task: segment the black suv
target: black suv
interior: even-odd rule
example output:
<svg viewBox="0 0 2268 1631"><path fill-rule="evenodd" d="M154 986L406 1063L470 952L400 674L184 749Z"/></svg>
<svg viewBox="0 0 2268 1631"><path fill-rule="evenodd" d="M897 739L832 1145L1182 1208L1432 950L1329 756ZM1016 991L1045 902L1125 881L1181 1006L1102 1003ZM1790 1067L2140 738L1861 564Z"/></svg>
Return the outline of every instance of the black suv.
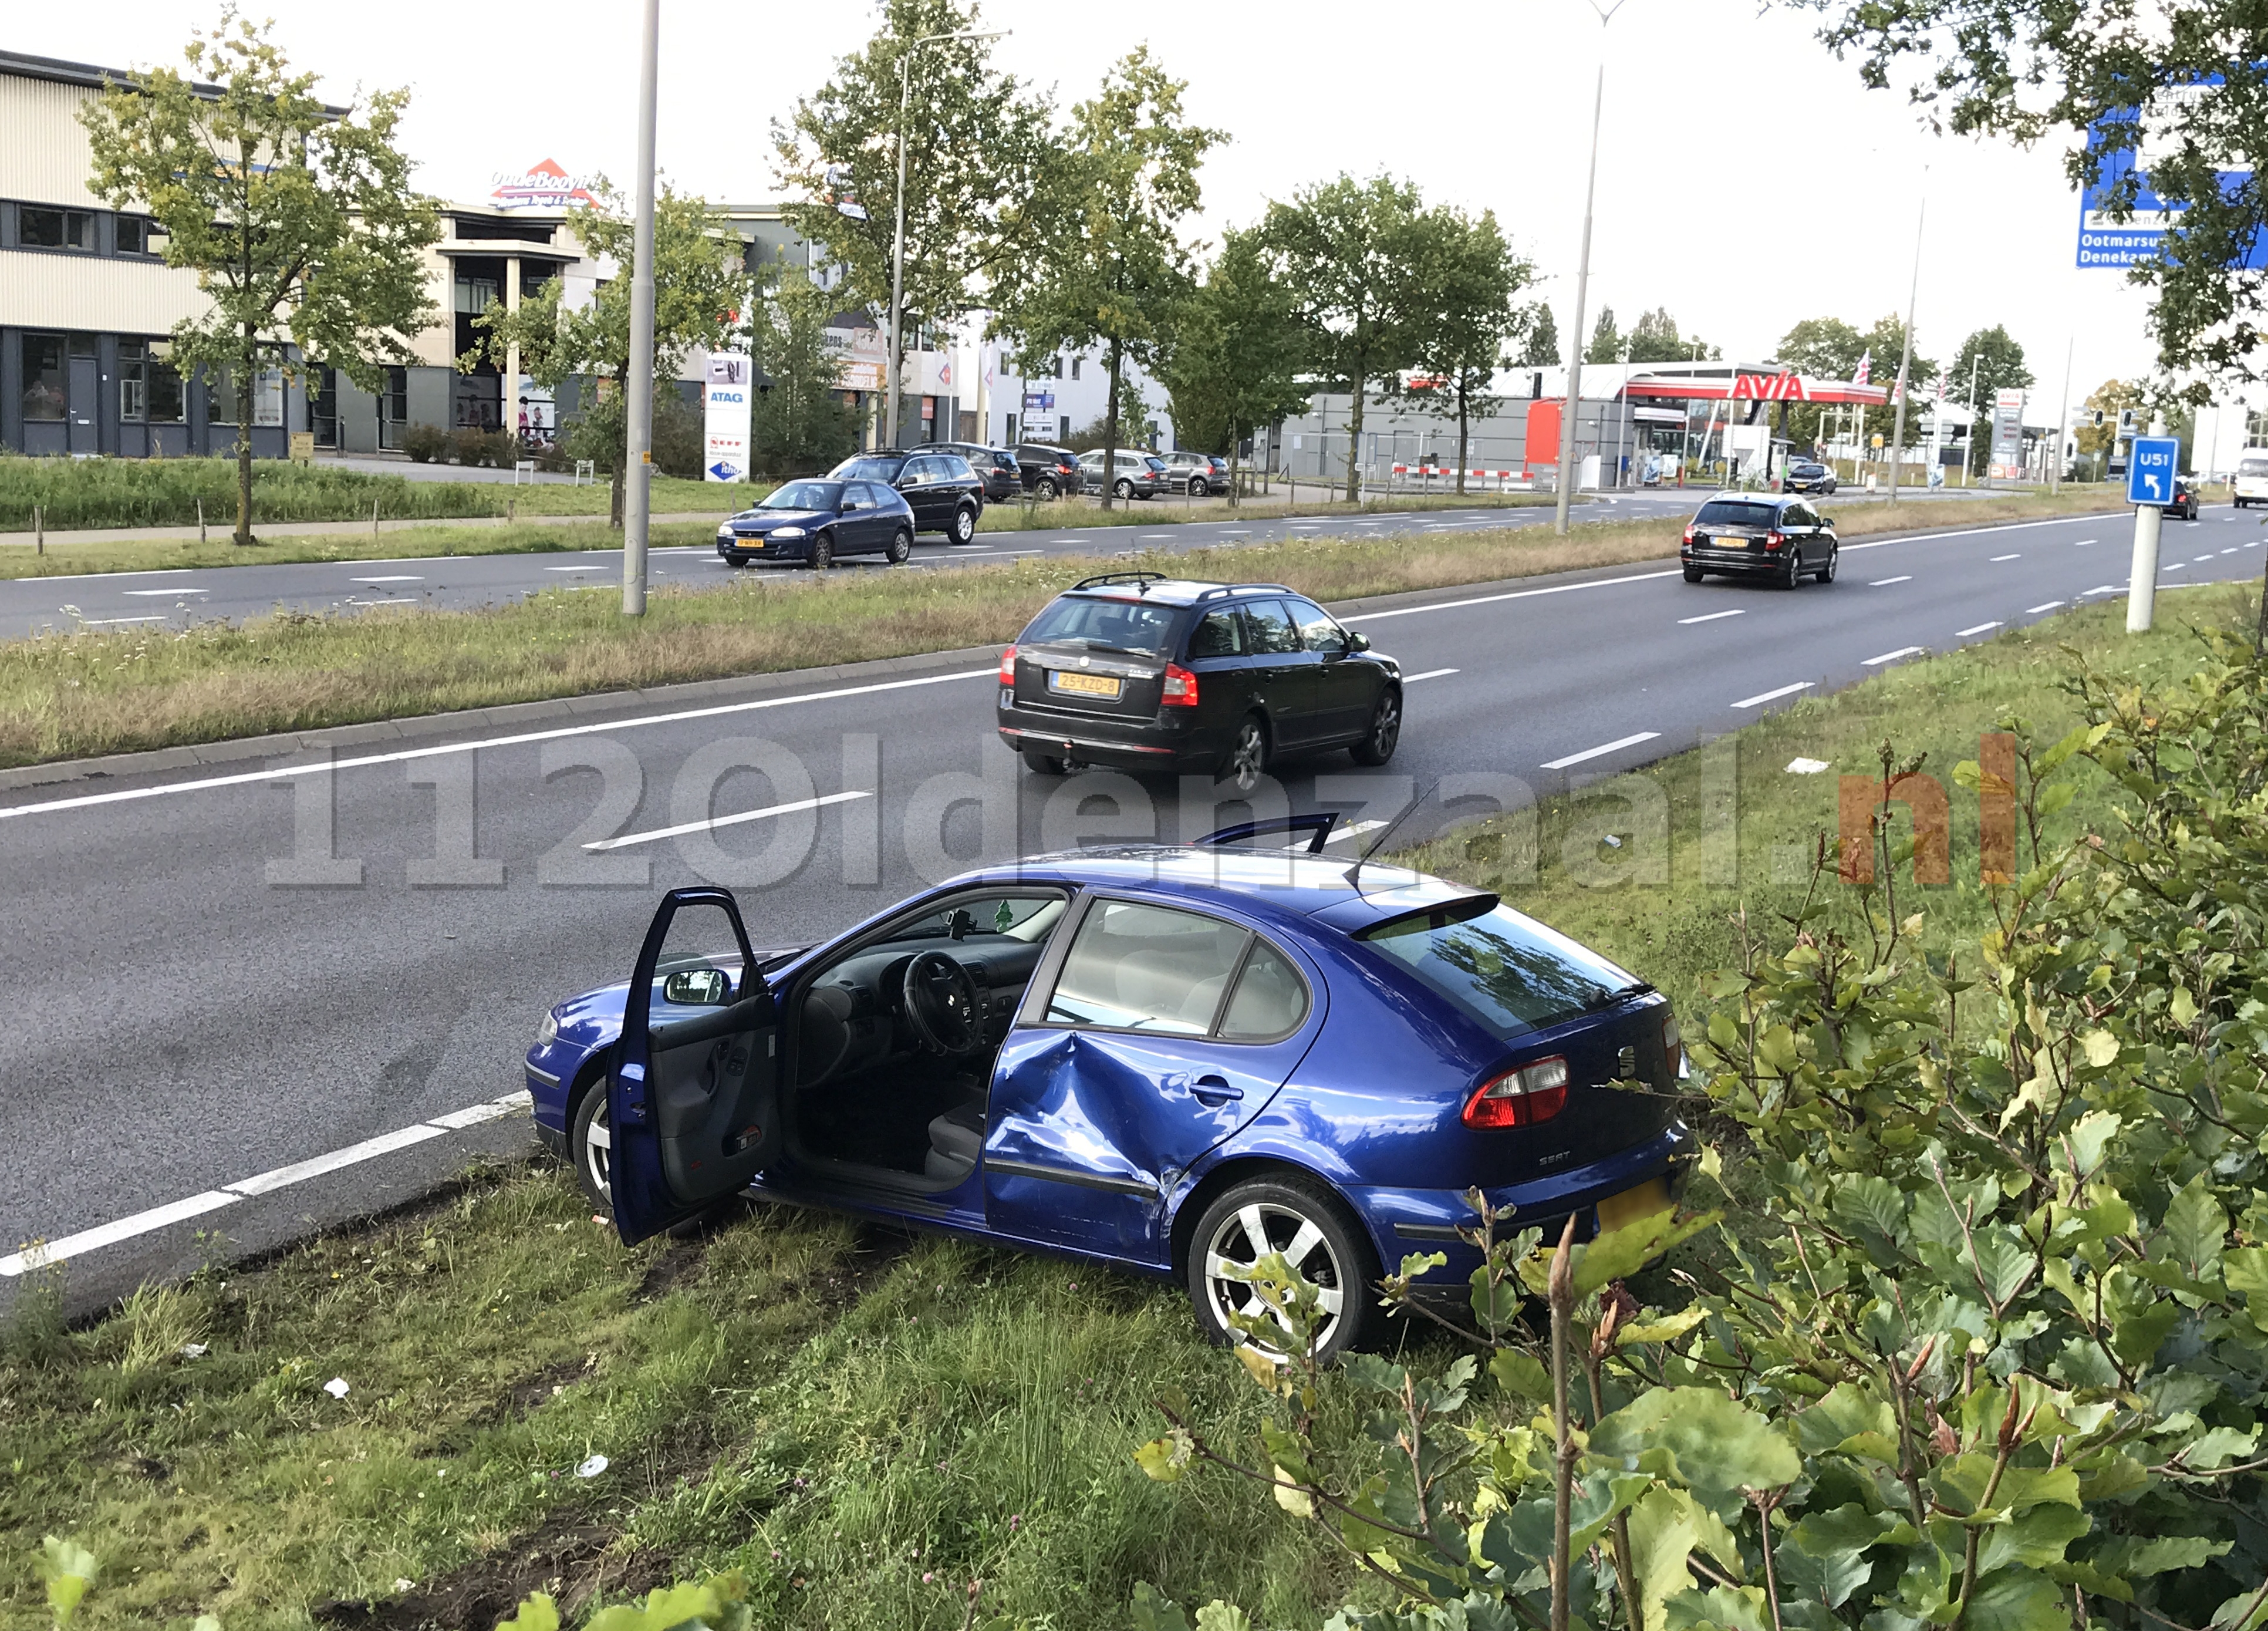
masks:
<svg viewBox="0 0 2268 1631"><path fill-rule="evenodd" d="M1016 455L1012 452L976 443L952 442L937 444L935 450L959 454L967 461L983 485L984 499L989 503L1001 502L1019 497L1023 485Z"/></svg>
<svg viewBox="0 0 2268 1631"><path fill-rule="evenodd" d="M1804 499L1764 494L1724 494L1705 502L1683 532L1680 557L1686 582L1699 583L1707 573L1760 577L1777 587L1793 590L1807 572L1822 585L1835 581L1840 544L1831 521Z"/></svg>
<svg viewBox="0 0 2268 1631"><path fill-rule="evenodd" d="M1249 793L1279 756L1347 747L1359 764L1382 765L1395 752L1403 715L1400 668L1316 605L1278 584L1208 584L1130 572L1086 579L1051 602L1002 654L997 718L1002 738L1035 773L1057 776L1086 764L1133 771L1206 771Z"/></svg>
<svg viewBox="0 0 2268 1631"><path fill-rule="evenodd" d="M959 454L939 451L877 450L851 456L828 474L830 481L874 481L894 486L910 506L917 531L945 533L952 543L965 544L974 540L984 502L983 483Z"/></svg>
<svg viewBox="0 0 2268 1631"><path fill-rule="evenodd" d="M1066 448L1042 444L1022 443L1014 449L1024 488L1044 501L1083 491L1085 476L1077 454Z"/></svg>

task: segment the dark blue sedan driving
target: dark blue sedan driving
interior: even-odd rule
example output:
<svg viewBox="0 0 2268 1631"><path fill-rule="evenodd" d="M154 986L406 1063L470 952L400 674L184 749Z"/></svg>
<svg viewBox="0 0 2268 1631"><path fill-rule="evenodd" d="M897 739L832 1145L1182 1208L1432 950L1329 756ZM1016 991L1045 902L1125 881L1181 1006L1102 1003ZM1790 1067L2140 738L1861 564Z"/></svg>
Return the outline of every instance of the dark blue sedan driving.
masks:
<svg viewBox="0 0 2268 1631"><path fill-rule="evenodd" d="M914 542L915 518L906 500L888 483L873 481L805 479L784 483L750 509L737 513L720 525L715 540L718 555L737 567L756 562L797 562L824 571L841 557L880 554L894 565L908 559Z"/></svg>
<svg viewBox="0 0 2268 1631"><path fill-rule="evenodd" d="M1330 816L1248 823L1189 845L1134 845L1043 856L954 878L815 948L757 952L730 892L709 887L670 891L653 919L630 978L553 1007L525 1062L538 1126L629 1242L652 1236L736 1192L832 1207L995 1244L1071 1254L1183 1282L1206 1334L1225 1341L1253 1295L1234 1272L1278 1251L1325 1293L1325 1353L1377 1339L1383 1315L1370 1288L1409 1251L1444 1251L1459 1279L1479 1261L1458 1231L1476 1222L1469 1190L1553 1235L1572 1214L1580 1236L1665 1209L1682 1191L1695 1144L1673 1109L1683 1061L1671 1007L1651 985L1481 891L1406 870L1322 856ZM1289 830L1309 831L1294 853L1276 847Z"/></svg>

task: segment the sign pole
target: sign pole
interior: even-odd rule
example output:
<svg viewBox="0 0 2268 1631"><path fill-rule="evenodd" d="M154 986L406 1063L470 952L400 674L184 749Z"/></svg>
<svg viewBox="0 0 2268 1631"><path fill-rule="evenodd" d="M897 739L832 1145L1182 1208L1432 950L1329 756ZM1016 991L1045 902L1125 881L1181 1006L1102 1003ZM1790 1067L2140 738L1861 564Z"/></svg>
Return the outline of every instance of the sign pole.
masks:
<svg viewBox="0 0 2268 1631"><path fill-rule="evenodd" d="M2129 456L2129 501L2136 506L2136 522L2130 575L2127 631L2131 634L2148 631L2153 624L2163 506L2172 500L2178 470L2179 442L2162 436L2163 421L2154 418L2150 438L2136 437Z"/></svg>
<svg viewBox="0 0 2268 1631"><path fill-rule="evenodd" d="M2126 630L2131 634L2148 631L2152 628L2162 516L2158 507L2144 505L2136 508Z"/></svg>
<svg viewBox="0 0 2268 1631"><path fill-rule="evenodd" d="M2055 446L2050 467L2051 496L2059 494L2060 473L2064 454L2064 441L2069 432L2069 399L2075 340L2075 332L2067 338L2066 365L2057 424Z"/></svg>
<svg viewBox="0 0 2268 1631"><path fill-rule="evenodd" d="M643 616L646 609L652 402L654 388L655 278L654 275L655 153L659 0L646 0L643 11L633 249L632 289L625 402L626 417L622 616Z"/></svg>

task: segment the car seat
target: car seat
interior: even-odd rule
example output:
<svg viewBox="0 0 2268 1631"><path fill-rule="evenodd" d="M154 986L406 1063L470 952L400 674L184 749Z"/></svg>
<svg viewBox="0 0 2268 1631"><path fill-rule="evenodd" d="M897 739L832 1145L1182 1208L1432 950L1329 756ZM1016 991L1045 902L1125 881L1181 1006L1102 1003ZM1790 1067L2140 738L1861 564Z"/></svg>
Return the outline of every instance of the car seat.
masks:
<svg viewBox="0 0 2268 1631"><path fill-rule="evenodd" d="M957 1184L976 1169L984 1139L987 1112L986 1100L980 1094L933 1118L927 1125L932 1146L924 1158L924 1173L931 1180Z"/></svg>

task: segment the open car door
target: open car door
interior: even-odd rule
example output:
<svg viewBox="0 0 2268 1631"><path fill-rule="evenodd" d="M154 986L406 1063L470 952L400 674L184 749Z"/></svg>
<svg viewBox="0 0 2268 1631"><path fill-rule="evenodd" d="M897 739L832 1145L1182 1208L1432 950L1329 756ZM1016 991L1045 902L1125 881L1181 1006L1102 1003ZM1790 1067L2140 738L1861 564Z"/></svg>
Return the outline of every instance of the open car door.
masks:
<svg viewBox="0 0 2268 1631"><path fill-rule="evenodd" d="M734 897L723 888L674 889L665 896L648 930L626 995L622 1033L607 1082L612 1147L610 1202L617 1231L626 1244L651 1236L743 1187L779 1154L780 1060L778 1008L756 965ZM717 948L728 926L741 961L736 980L697 958L664 970L665 953L699 939Z"/></svg>

